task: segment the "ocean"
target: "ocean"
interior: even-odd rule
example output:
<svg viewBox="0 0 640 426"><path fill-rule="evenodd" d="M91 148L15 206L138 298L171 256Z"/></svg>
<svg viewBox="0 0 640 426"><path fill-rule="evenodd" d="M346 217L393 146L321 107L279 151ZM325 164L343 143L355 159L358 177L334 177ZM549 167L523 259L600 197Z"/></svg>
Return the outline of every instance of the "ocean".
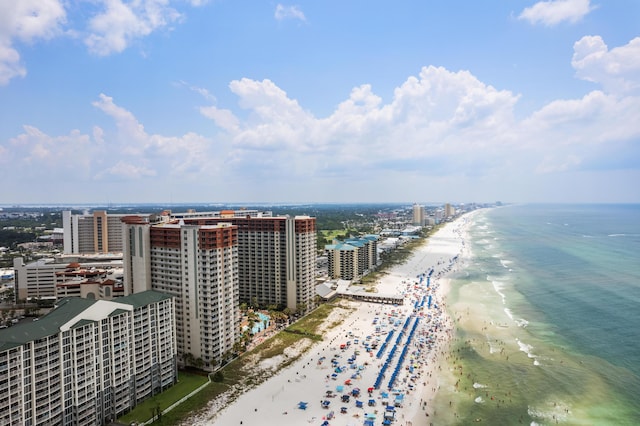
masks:
<svg viewBox="0 0 640 426"><path fill-rule="evenodd" d="M485 210L471 216L467 246L471 254L462 256L453 275L447 306L455 321L456 335L440 380L440 390L431 407L429 421L436 425L481 423L495 425L640 425L640 205L518 205Z"/></svg>

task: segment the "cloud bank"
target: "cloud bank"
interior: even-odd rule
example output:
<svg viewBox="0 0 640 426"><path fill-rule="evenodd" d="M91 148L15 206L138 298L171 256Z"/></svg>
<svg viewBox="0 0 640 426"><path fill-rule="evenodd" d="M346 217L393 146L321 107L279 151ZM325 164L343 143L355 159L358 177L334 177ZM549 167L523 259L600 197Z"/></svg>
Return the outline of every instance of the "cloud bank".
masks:
<svg viewBox="0 0 640 426"><path fill-rule="evenodd" d="M72 130L68 135L49 136L30 124L0 152L5 176L29 168L33 179L56 175L63 181L86 180L98 183L110 179L137 185L178 183L197 192L208 186L219 188L227 199L243 190L243 200L277 196L285 187L300 200L309 192L322 193L322 188L339 188L348 192L367 185L387 191L425 181L484 186L505 183L561 182L562 176L597 173L605 170L616 173L636 172L640 161L640 98L635 90L640 82L638 71L638 39L609 50L600 37L585 37L575 43L573 63L577 76L600 86L580 98L553 100L521 121L514 118L520 95L487 85L468 71L451 71L442 67L426 66L397 86L392 99L385 104L369 84L358 85L327 117L316 117L271 80L238 79L228 85L237 98L238 108L203 105L198 112L213 123L218 131L208 136L191 132L176 136L148 133L133 112L117 104L114 98L101 93L92 105L113 120L113 127L95 127L91 135ZM190 87L209 101L215 100L206 90Z"/></svg>

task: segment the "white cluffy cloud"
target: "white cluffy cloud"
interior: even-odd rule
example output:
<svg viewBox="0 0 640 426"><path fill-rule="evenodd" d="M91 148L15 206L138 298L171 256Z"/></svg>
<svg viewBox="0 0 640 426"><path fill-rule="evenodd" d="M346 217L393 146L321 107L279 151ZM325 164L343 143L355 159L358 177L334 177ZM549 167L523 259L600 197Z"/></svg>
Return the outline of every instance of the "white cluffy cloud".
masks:
<svg viewBox="0 0 640 426"><path fill-rule="evenodd" d="M23 126L23 133L11 139L6 147L0 147L2 171L9 174L22 174L22 170L30 170L29 178L36 180L44 178L58 180L100 180L104 179L131 180L158 175L187 177L200 174L205 167L212 170L216 170L216 162L208 159L210 140L191 131L181 136L168 136L147 133L144 127L131 112L117 105L111 97L101 94L93 104L97 108L112 118L115 124L115 132L95 126L91 134L84 134L78 130L72 130L68 135L52 136L33 126L27 125Z"/></svg>
<svg viewBox="0 0 640 426"><path fill-rule="evenodd" d="M594 39L584 39L576 43L574 65L579 75L602 85L602 90L595 90L578 99L560 99L550 102L523 120L516 120L514 111L520 96L509 91L497 89L480 81L468 71L453 72L440 67L423 67L418 76L411 76L395 90L392 101L386 103L366 84L354 88L349 96L327 118L316 117L270 80L239 79L230 84L231 91L239 97L238 105L248 113L241 118L230 110L213 106L201 107L201 114L213 120L231 141L227 165L241 174L251 171L265 178L276 176L283 179L311 179L315 181L350 174L357 164L358 173L393 174L505 176L525 174L548 174L603 169L614 169L640 155L640 149L635 142L640 136L640 99L632 89L639 85L637 41L609 50Z"/></svg>
<svg viewBox="0 0 640 426"><path fill-rule="evenodd" d="M166 175L175 174L185 176L201 171L207 161L205 153L209 141L202 136L191 132L179 137L147 133L142 125L131 112L115 104L112 97L103 94L92 104L111 117L115 122L117 130L116 134L110 136L111 144L115 145L112 149L116 154L117 161L110 161L116 165L99 172L97 177L112 175L129 178L155 175L160 173Z"/></svg>
<svg viewBox="0 0 640 426"><path fill-rule="evenodd" d="M277 4L275 12L275 16L276 20L281 21L287 19L296 19L305 22L306 18L304 14L301 9L297 5L289 6L285 6L281 4Z"/></svg>
<svg viewBox="0 0 640 426"><path fill-rule="evenodd" d="M637 90L640 86L640 37L633 38L628 44L610 50L600 36L585 36L574 44L574 53L572 63L578 78L602 84L609 92L624 93Z"/></svg>
<svg viewBox="0 0 640 426"><path fill-rule="evenodd" d="M27 71L20 59L20 54L14 45L16 41L30 43L40 39L49 39L60 33L62 26L66 21L66 13L60 0L13 0L13 1L0 1L0 85L6 85L12 78L25 76Z"/></svg>
<svg viewBox="0 0 640 426"><path fill-rule="evenodd" d="M549 26L553 26L565 21L574 23L579 21L590 12L594 9L590 4L590 0L551 0L549 1L542 1L537 3L529 8L525 8L519 16L519 18L528 21L533 24L541 24Z"/></svg>
<svg viewBox="0 0 640 426"><path fill-rule="evenodd" d="M101 56L122 52L137 40L163 29L171 29L171 25L182 20L182 14L170 5L172 0L94 0L90 2L70 2L63 0L1 0L0 5L0 85L6 85L13 78L26 76L26 67L21 61L16 42L32 43L40 39L49 39L63 35L81 37L91 53ZM74 12L87 19L77 23L84 28L66 28L68 21L68 14ZM188 0L189 4L194 7L206 4L208 0ZM177 4L182 4L185 0L173 0ZM295 8L288 13L297 12Z"/></svg>
<svg viewBox="0 0 640 426"><path fill-rule="evenodd" d="M409 200L412 196L408 189L429 185L433 188L470 188L468 195L502 194L502 187L514 191L508 196L531 197L535 187L541 200L552 192L561 201L585 175L604 192L614 188L619 199L627 199L637 179L640 156L640 106L637 40L609 49L599 37L585 37L576 43L573 64L579 77L591 80L601 87L575 99L555 99L520 121L515 113L520 95L486 84L467 71L454 72L441 67L427 66L397 86L391 99L385 102L369 84L358 85L327 117L317 117L270 80L237 79L228 86L237 97L240 112L217 106L202 106L199 112L214 122L220 132L211 138L192 132L175 137L149 132L134 114L106 95L100 95L93 105L112 119L115 126L94 129L90 135L75 130L64 136L51 136L32 126L24 126L24 132L0 148L0 174L44 181L91 180L98 185L127 181L126 189L142 193L152 187L174 184L193 196L210 191L213 184L220 183L218 197L270 199L284 196L295 200L326 192L325 199L373 198L383 192ZM213 104L216 100L208 91L187 85Z"/></svg>
<svg viewBox="0 0 640 426"><path fill-rule="evenodd" d="M135 40L146 36L159 29L168 27L172 23L178 21L181 16L177 11L169 6L169 0L143 0L139 1L103 0L104 10L89 20L88 25L89 34L85 39L85 43L91 52L103 56L123 51Z"/></svg>

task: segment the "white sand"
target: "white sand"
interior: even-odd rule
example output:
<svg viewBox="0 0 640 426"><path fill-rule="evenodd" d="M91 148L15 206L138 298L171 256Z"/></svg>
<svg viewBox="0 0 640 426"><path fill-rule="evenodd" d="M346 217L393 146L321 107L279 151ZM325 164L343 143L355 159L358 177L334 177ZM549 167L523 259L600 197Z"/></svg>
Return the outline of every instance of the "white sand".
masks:
<svg viewBox="0 0 640 426"><path fill-rule="evenodd" d="M334 415L329 425L363 425L367 414L376 416L375 425L382 424L385 407L381 396L383 391L389 392L389 404L394 405L394 397L388 388L388 382L396 366L410 330L415 320L413 316L380 385L369 397L367 389L373 386L407 318L413 314L422 316L393 388L405 395L402 406L396 408L394 425L425 424L426 412L422 403L431 401L437 390L437 359L445 350L451 336L451 324L444 309L444 297L449 289L446 275L452 268L451 259L460 254L464 248L464 232L468 219L468 214L443 227L415 252L405 264L396 267L381 279L377 287L381 294L405 294L403 307L361 302L346 302L354 311L338 310L335 315L345 314L345 319L341 326L327 332L323 341L314 344L299 360L270 379L245 393L226 408L224 396L211 403L207 412L186 422L191 425L285 425L297 426L305 424L321 425L331 411ZM376 357L380 346L369 353L365 349L366 336L371 336L370 343L379 337L380 345L386 340L386 332L392 329L396 330L381 358ZM426 277L420 286L417 276L426 272L434 267L430 288L426 287ZM349 402L342 403L340 397L358 387L361 391L360 398L351 397ZM415 302L432 295L432 307L428 310L426 301L423 307L414 311ZM331 360L335 358L339 365L347 367L346 371L338 373L335 381L331 376L334 372ZM353 364L359 367L353 369L347 360L356 350L360 351ZM268 368L281 359L264 360L259 367ZM381 327L381 333L376 337L376 325L372 324L375 317L379 318L377 325ZM324 399L330 401L329 408L323 408L321 403ZM308 403L305 410L298 408L299 401ZM338 396L326 398L326 391L333 391ZM339 349L347 340L351 343L346 350ZM351 379L351 385L345 385L345 381L358 373L357 378ZM376 406L368 407L369 399L375 399ZM364 402L362 408L356 407L356 400ZM336 391L338 385L343 385L343 393ZM408 372L409 365L415 365L413 373ZM347 407L347 414L341 414L341 407ZM394 323L389 323L390 315Z"/></svg>

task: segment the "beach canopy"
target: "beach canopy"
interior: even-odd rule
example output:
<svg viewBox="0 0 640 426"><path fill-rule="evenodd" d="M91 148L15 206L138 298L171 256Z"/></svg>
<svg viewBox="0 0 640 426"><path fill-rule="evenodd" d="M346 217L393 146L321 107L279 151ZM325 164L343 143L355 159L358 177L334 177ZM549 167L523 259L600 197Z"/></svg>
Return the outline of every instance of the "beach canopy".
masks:
<svg viewBox="0 0 640 426"><path fill-rule="evenodd" d="M301 410L306 410L308 403L306 402L302 402L302 401L298 403L298 408L303 409Z"/></svg>

